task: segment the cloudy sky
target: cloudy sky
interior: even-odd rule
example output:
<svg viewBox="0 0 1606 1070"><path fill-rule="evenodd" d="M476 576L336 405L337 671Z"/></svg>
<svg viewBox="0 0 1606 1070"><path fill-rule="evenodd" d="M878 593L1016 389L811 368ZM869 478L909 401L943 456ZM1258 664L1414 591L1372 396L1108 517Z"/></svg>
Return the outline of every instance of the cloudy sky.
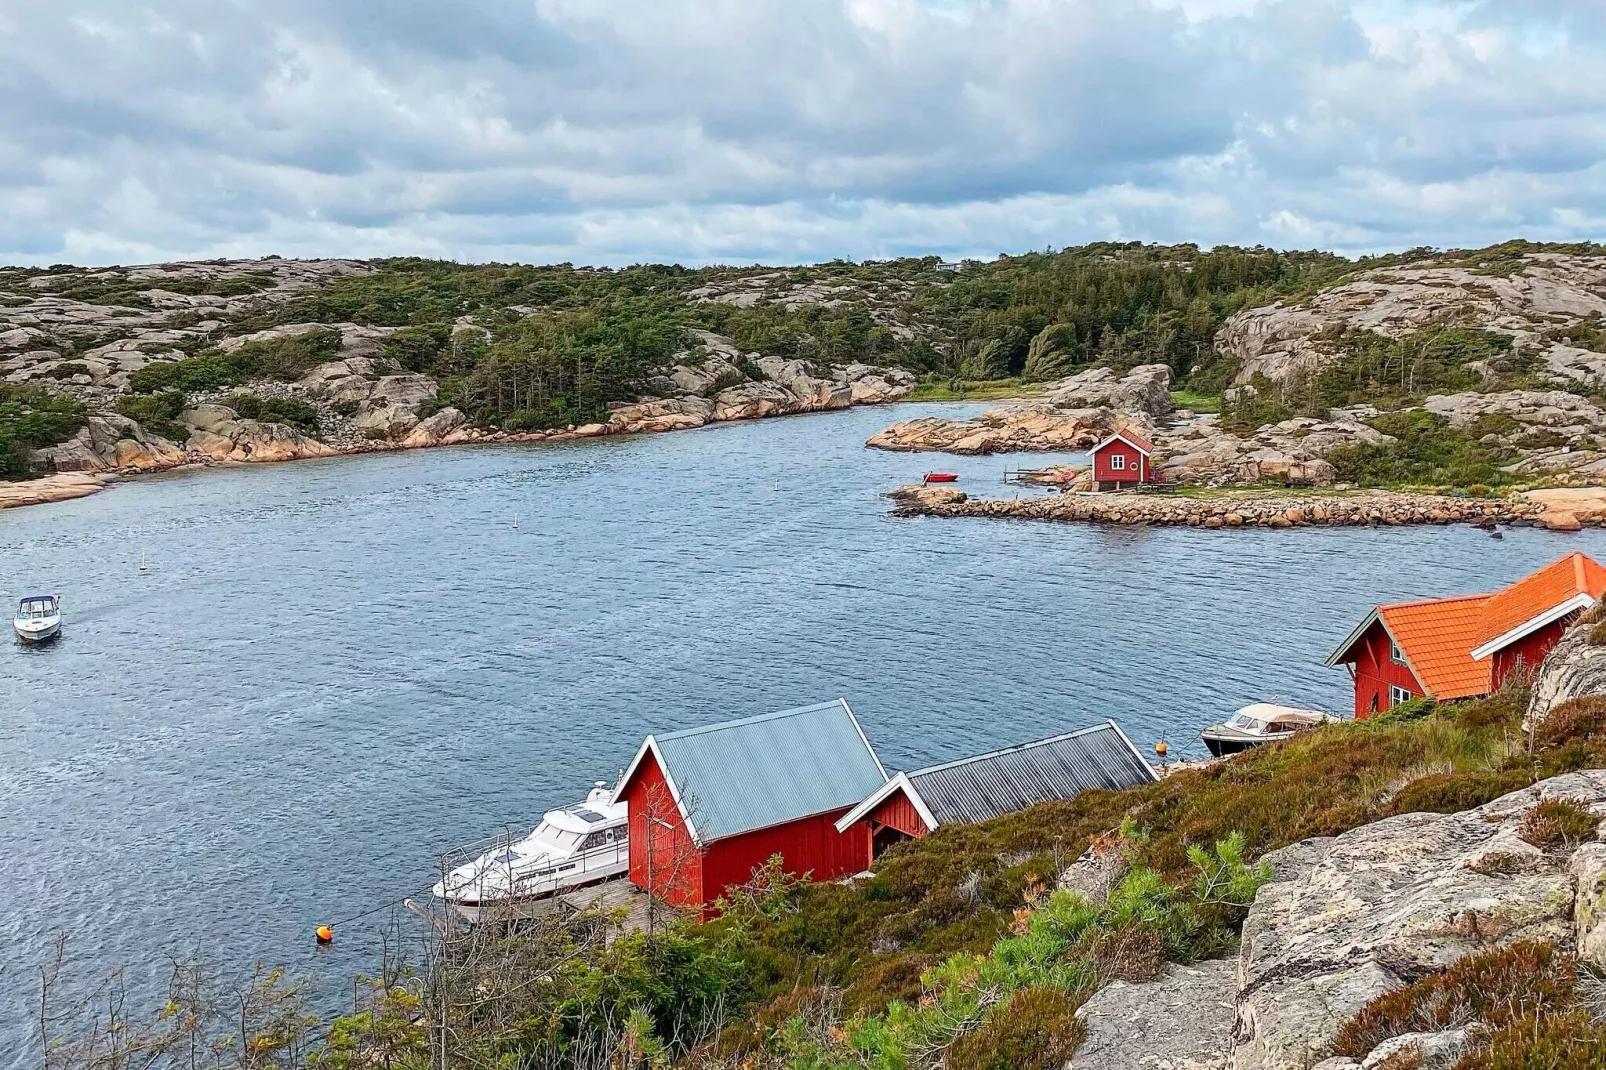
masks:
<svg viewBox="0 0 1606 1070"><path fill-rule="evenodd" d="M467 260L773 262L907 254L983 255L1106 239L1249 243L1359 251L1530 239L1606 239L1606 0L206 0L0 0L0 262L130 263L193 256L422 254Z"/></svg>

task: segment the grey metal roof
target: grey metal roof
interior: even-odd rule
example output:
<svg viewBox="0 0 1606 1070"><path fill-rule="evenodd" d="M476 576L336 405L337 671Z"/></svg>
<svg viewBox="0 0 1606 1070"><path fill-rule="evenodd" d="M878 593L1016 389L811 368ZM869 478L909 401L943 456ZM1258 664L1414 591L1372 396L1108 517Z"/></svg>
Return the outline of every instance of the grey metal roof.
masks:
<svg viewBox="0 0 1606 1070"><path fill-rule="evenodd" d="M1093 788L1120 789L1154 781L1157 775L1113 721L1085 729L909 773L907 778L938 824L980 822L1045 801L1068 799L1082 791Z"/></svg>
<svg viewBox="0 0 1606 1070"><path fill-rule="evenodd" d="M846 702L840 700L739 720L649 737L673 783L682 807L701 843L853 805L886 782L886 775Z"/></svg>

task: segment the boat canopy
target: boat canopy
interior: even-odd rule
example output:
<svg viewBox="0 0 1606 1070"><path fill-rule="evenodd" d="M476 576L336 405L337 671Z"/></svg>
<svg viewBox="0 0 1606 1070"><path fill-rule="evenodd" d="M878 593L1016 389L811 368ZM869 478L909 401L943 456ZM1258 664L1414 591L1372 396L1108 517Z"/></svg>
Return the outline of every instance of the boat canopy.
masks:
<svg viewBox="0 0 1606 1070"><path fill-rule="evenodd" d="M31 596L25 596L21 599L19 604L42 601L50 603L53 605L56 601L56 595L33 595Z"/></svg>
<svg viewBox="0 0 1606 1070"><path fill-rule="evenodd" d="M1239 710L1227 723L1231 727L1254 732L1285 732L1327 723L1334 720L1331 715L1317 711L1290 707L1269 703L1254 703Z"/></svg>

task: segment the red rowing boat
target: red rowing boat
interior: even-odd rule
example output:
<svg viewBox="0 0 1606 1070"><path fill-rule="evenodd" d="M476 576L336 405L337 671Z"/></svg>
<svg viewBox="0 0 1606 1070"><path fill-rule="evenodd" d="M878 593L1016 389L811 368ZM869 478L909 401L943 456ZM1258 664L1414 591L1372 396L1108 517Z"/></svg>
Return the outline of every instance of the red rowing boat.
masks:
<svg viewBox="0 0 1606 1070"><path fill-rule="evenodd" d="M958 475L953 473L937 472L931 472L924 475L924 482L928 484L933 483L951 483L958 481Z"/></svg>

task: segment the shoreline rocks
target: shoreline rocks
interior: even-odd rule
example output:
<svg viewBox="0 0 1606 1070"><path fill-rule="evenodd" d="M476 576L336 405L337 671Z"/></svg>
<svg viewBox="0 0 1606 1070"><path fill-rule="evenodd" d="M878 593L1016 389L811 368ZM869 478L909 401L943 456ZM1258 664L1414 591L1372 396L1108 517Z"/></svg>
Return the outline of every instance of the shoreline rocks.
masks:
<svg viewBox="0 0 1606 1070"><path fill-rule="evenodd" d="M111 482L107 477L87 472L64 472L20 482L0 481L0 509L58 502L87 496L103 490Z"/></svg>
<svg viewBox="0 0 1606 1070"><path fill-rule="evenodd" d="M1548 527L1558 530L1578 530L1547 517L1544 503L1505 499L1455 498L1437 495L1387 491L1363 491L1343 494L1251 495L1199 498L1139 493L1069 494L1013 499L972 499L956 488L941 496L931 493L933 488L910 484L887 493L894 516L975 517L1131 525L1184 526L1206 529L1383 526L1466 523ZM1569 513L1562 516L1576 523Z"/></svg>

